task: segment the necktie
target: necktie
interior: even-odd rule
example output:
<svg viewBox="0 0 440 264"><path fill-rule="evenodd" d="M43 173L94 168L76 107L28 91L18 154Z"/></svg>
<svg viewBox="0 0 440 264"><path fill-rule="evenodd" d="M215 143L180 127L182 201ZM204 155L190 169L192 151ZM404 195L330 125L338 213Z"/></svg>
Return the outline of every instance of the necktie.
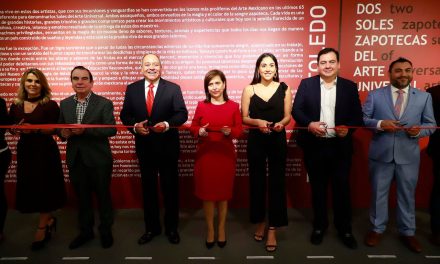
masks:
<svg viewBox="0 0 440 264"><path fill-rule="evenodd" d="M149 88L147 96L147 100L146 104L148 112L148 113L151 117L152 106L153 108L154 96L154 90L153 92L154 84L152 83L151 82L148 86Z"/></svg>
<svg viewBox="0 0 440 264"><path fill-rule="evenodd" d="M398 118L400 118L401 111L403 103L403 93L405 92L399 89L400 90L396 91L398 94L395 104L394 109L395 113Z"/></svg>

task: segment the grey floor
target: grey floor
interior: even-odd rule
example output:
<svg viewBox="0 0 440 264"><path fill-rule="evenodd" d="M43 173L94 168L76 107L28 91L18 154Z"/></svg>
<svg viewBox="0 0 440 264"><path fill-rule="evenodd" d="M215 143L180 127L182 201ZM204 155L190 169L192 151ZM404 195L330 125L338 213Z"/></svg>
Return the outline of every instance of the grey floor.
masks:
<svg viewBox="0 0 440 264"><path fill-rule="evenodd" d="M322 245L318 246L310 245L309 240L311 213L310 209L289 209L289 226L280 230L277 234L278 240L278 250L272 254L268 254L264 248L264 243L257 243L252 238L254 227L248 223L247 209L233 209L229 212L227 225L228 239L227 246L223 249L216 247L209 250L204 247L204 222L202 210L181 210L181 216L180 231L182 240L179 245L170 245L164 235L155 238L152 242L146 245L139 246L136 241L143 232L142 211L138 209L117 210L114 228L115 243L111 249L102 249L97 238L77 250L68 250L68 244L76 236L76 211L72 209L66 209L54 213L58 218L58 231L44 249L38 252L32 252L29 247L32 241L38 219L37 215L24 215L12 210L8 214L5 231L6 239L0 246L1 263L229 263L317 263L321 264L330 263L440 263L440 248L432 245L428 242L429 230L429 214L423 210L417 211L417 236L423 247L423 251L420 255L409 251L399 242L395 226L395 221L391 221L388 230L379 246L375 248L366 247L362 243L362 238L368 230L368 213L366 209L359 209L354 212L353 227L353 232L359 243L359 248L355 250L350 250L344 247L337 238L336 233L333 227L329 229ZM67 260L63 257L88 257L85 259Z"/></svg>

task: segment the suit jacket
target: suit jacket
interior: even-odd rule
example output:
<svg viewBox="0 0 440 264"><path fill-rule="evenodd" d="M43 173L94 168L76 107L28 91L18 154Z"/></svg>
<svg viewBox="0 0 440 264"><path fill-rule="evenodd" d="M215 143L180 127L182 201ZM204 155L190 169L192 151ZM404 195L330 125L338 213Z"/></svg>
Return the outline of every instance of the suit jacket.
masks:
<svg viewBox="0 0 440 264"><path fill-rule="evenodd" d="M440 157L440 130L437 129L430 137L428 146L427 150L428 154L432 157ZM433 109L436 122L440 122L440 85L436 86L435 86L428 89L427 92L431 94L432 98Z"/></svg>
<svg viewBox="0 0 440 264"><path fill-rule="evenodd" d="M9 115L8 114L5 100L1 98L0 99L0 125L8 125L12 124L12 122ZM0 149L6 148L7 144L5 140L5 135L6 129L0 129Z"/></svg>
<svg viewBox="0 0 440 264"><path fill-rule="evenodd" d="M400 118L395 115L393 102L391 92L391 86L387 86L370 92L363 107L365 125L375 132L370 144L369 154L369 158L375 160L383 162L392 162L393 160L398 164L407 164L419 162L420 158L419 138L433 134L433 129L422 129L418 137L411 137L403 130L392 133L381 131L376 128L379 120L398 120L407 127L416 126L427 126L431 127L436 125L433 113L432 102L430 94L411 87L409 88L407 105L403 113Z"/></svg>
<svg viewBox="0 0 440 264"><path fill-rule="evenodd" d="M148 126L153 126L158 123L163 121L167 121L171 127L179 126L185 123L188 117L188 113L185 104L180 87L176 84L160 78L153 104L152 112L150 116L146 108L145 83L145 79L140 80L127 86L123 106L120 114L120 118L123 124L127 126L132 126L137 123L148 120ZM163 133L156 133L152 131L146 136L141 136L136 134L131 127L129 130L135 135L136 149L148 147L150 151L162 153L173 153L178 156L179 152L179 137L177 128L171 128L167 131Z"/></svg>
<svg viewBox="0 0 440 264"><path fill-rule="evenodd" d="M308 127L310 122L315 122L320 120L321 102L321 92L320 75L308 78L302 80L296 93L293 105L292 115L299 127ZM356 83L338 76L336 86L335 122L336 126L342 125L351 126L363 126L362 115L362 110ZM302 148L319 144L320 140L306 129L300 129L298 134L297 141ZM346 147L348 151L352 149L352 141L351 139L354 129L350 129L346 137L334 139L339 141L342 147Z"/></svg>
<svg viewBox="0 0 440 264"><path fill-rule="evenodd" d="M80 155L83 162L88 166L94 167L102 165L105 166L111 164L113 160L108 137L116 135L116 128L87 128L82 135L68 137L66 151L66 161L69 168L75 165L74 163L77 155ZM116 124L113 112L113 103L109 100L101 96L92 93L90 97L86 111L82 120L82 124L103 124L114 125ZM76 102L73 95L60 102L60 112L59 123L64 124L74 124L77 122L76 111Z"/></svg>

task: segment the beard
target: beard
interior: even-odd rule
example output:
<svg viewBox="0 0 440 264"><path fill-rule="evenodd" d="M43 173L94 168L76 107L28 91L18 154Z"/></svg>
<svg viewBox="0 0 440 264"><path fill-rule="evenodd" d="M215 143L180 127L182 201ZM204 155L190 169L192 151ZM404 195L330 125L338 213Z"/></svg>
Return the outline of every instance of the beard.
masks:
<svg viewBox="0 0 440 264"><path fill-rule="evenodd" d="M410 84L411 80L410 78L398 78L400 79L395 79L391 81L391 84L395 87L399 89L402 89L406 87Z"/></svg>

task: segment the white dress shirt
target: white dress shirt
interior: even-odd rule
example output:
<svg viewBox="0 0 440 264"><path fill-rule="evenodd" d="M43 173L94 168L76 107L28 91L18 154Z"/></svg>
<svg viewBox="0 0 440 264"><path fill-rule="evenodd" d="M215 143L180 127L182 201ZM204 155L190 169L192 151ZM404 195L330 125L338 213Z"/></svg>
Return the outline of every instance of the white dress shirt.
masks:
<svg viewBox="0 0 440 264"><path fill-rule="evenodd" d="M326 122L326 127L335 128L335 114L336 94L336 89L337 77L333 83L330 87L326 87L326 84L322 78L320 78L321 99L320 122ZM326 129L326 133L325 137L336 137L335 129Z"/></svg>
<svg viewBox="0 0 440 264"><path fill-rule="evenodd" d="M148 87L150 84L150 82L149 81L145 79L145 85L144 83L145 89L145 98L147 102L148 96L148 92L150 88ZM153 88L154 96L156 96L156 93L158 88L159 78L157 81L153 83L154 87Z"/></svg>
<svg viewBox="0 0 440 264"><path fill-rule="evenodd" d="M149 87L150 83L146 78L145 81L144 85L145 91L145 99L146 103L148 99L148 92L150 88ZM157 91L160 78L152 84L154 85L153 89L154 97L156 96ZM167 121L163 121L164 125L165 123L165 128L164 132L165 132L169 130L169 123ZM135 126L139 123L137 123L133 126ZM133 131L136 133L136 130Z"/></svg>
<svg viewBox="0 0 440 264"><path fill-rule="evenodd" d="M405 87L407 88L400 89L405 92L401 95L403 95L403 100L401 109L399 118L399 120L402 115L403 114L408 102L409 88L409 86ZM391 85L391 94L393 102L393 108L394 106L398 96L398 92L397 92L399 89ZM377 128L378 130L383 131L382 127L381 129L381 124L383 120L379 120L377 124Z"/></svg>

